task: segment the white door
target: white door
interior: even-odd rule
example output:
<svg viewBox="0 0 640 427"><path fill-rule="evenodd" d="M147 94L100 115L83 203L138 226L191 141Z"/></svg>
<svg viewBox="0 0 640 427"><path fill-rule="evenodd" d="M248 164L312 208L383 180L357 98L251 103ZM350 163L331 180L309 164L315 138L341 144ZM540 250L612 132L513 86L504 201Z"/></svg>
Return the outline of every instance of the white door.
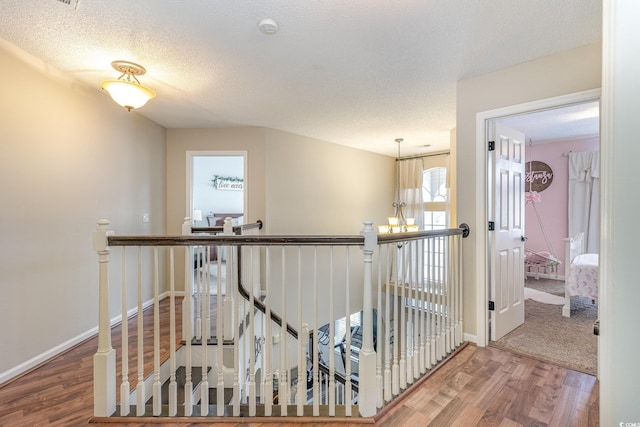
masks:
<svg viewBox="0 0 640 427"><path fill-rule="evenodd" d="M490 152L490 176L492 177L489 213L489 220L494 222L494 231L489 231L490 277L490 300L493 301L494 309L490 312L491 340L497 340L524 323L524 236L525 176L525 147L523 134L496 123L490 125L490 140L494 142L494 150Z"/></svg>

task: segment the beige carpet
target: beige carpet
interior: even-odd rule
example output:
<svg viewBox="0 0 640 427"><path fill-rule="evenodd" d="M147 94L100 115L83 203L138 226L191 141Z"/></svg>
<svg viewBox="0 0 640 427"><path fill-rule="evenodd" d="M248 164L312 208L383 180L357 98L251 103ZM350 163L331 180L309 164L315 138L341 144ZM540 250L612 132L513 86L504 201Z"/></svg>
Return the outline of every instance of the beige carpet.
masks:
<svg viewBox="0 0 640 427"><path fill-rule="evenodd" d="M525 299L525 323L501 339L491 345L529 356L574 370L594 375L597 371L597 338L593 333L593 323L597 317L597 300L594 305L589 298L572 297L571 318L562 317L562 305L548 304L531 299ZM526 286L537 291L559 296L564 294L562 281L527 279Z"/></svg>

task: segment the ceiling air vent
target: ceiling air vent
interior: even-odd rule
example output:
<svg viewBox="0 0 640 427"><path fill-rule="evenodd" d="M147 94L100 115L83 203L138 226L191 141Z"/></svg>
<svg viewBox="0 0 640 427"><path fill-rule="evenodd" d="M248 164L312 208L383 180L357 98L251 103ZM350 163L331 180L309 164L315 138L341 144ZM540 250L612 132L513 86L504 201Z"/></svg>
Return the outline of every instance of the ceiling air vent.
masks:
<svg viewBox="0 0 640 427"><path fill-rule="evenodd" d="M57 2L62 3L66 5L75 8L73 9L78 9L78 7L80 0L56 0Z"/></svg>

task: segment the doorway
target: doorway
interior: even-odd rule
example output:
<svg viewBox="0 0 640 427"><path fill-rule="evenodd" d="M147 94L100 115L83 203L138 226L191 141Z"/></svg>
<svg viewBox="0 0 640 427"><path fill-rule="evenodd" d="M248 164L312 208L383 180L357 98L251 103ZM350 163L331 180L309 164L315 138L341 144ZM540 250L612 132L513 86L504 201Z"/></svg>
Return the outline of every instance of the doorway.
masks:
<svg viewBox="0 0 640 427"><path fill-rule="evenodd" d="M563 328L576 328L561 317L564 291L565 239L570 236L568 229L567 198L569 153L599 151L599 95L591 90L589 94L577 94L571 102L556 103L554 99L549 100L541 107L514 106L485 118L485 129L489 130L497 123L521 131L525 136L527 173L525 229L523 240L528 237L525 254L545 254L559 261L558 266L547 269L552 263L545 264L545 270L530 272L522 282L528 316L523 325L503 339L494 342L495 329L505 329L504 324L495 324L495 313L487 313L487 342L519 352L516 346L522 347L520 352L535 357L539 351L541 360L554 361L553 357L544 358L558 348L561 365L565 357L569 368L597 375L597 338L589 335L592 330L591 326L597 315L597 304L587 313L594 319L580 318L584 312L571 321L582 321L583 341L590 341L583 351L590 354L571 360L571 352L578 353L572 346L578 346L570 339L577 333L569 329L563 331L570 338L562 340ZM495 233L488 231L486 238L489 243L486 290L489 300L495 299L490 285L504 272L491 266L495 255L491 250L491 243ZM546 180L556 178L555 185L539 187L534 191L531 180L535 175L544 175ZM492 180L487 181L488 221L492 220L491 204L492 196L497 192ZM549 170L543 174L533 174L532 160L537 168L540 163ZM550 317L549 312L560 319L555 323L540 323L542 317ZM492 174L491 156L487 157L488 177ZM559 341L552 345L550 340L557 336ZM547 342L550 346L546 353L542 348ZM545 330L538 334L541 324ZM542 343L536 347L536 339ZM537 201L531 201L531 194ZM577 306L574 297L572 305Z"/></svg>
<svg viewBox="0 0 640 427"><path fill-rule="evenodd" d="M186 211L186 216L191 218L195 226L220 226L226 216L230 216L234 225L241 225L247 215L247 208L246 197L247 193L246 172L246 152L193 151L187 153L187 167L188 197Z"/></svg>

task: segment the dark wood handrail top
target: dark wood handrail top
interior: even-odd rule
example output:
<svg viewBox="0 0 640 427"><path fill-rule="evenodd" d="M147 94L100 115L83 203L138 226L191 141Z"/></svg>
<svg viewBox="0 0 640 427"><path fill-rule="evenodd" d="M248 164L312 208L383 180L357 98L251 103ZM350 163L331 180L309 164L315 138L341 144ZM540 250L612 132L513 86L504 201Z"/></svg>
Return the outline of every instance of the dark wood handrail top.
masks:
<svg viewBox="0 0 640 427"><path fill-rule="evenodd" d="M138 235L107 235L108 246L197 246L201 245L212 246L330 246L334 245L341 246L360 246L364 244L364 237L360 235L235 235L229 236L201 234L197 235ZM378 234L378 243L400 243L412 240L418 240L426 238L457 235L464 235L467 229L463 228L449 228L451 229L422 231L401 233ZM192 227L193 232L219 232L221 227ZM262 228L262 221L256 223L240 226L244 229L251 228Z"/></svg>
<svg viewBox="0 0 640 427"><path fill-rule="evenodd" d="M196 246L201 245L214 246L218 245L223 246L292 246L339 245L361 245L365 242L363 236L356 235L348 236L313 236L291 235L235 235L231 236L213 235L194 235L184 236L180 235L154 236L121 236L113 235L107 237L109 246Z"/></svg>

